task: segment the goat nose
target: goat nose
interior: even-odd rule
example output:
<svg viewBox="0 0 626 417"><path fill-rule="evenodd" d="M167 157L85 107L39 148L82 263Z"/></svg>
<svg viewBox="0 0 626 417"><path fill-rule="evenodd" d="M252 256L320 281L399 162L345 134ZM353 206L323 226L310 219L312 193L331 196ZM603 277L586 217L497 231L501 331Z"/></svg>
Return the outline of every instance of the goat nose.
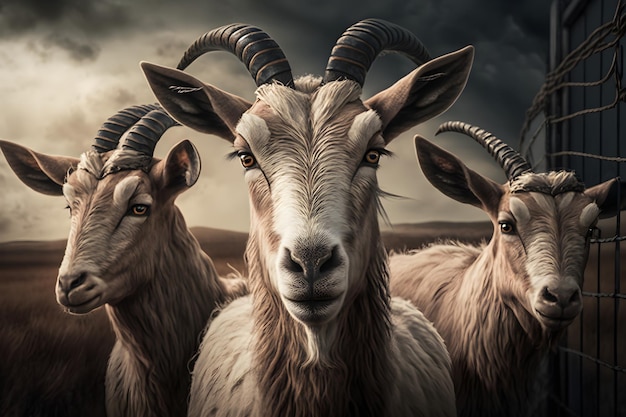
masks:
<svg viewBox="0 0 626 417"><path fill-rule="evenodd" d="M286 248L283 257L283 264L284 268L293 273L302 274L306 280L311 283L316 281L326 273L341 265L341 259L338 245L331 247L321 246L308 246L293 250Z"/></svg>
<svg viewBox="0 0 626 417"><path fill-rule="evenodd" d="M87 277L87 273L83 272L79 273L67 274L59 276L59 284L62 290L67 293L78 287L84 283Z"/></svg>
<svg viewBox="0 0 626 417"><path fill-rule="evenodd" d="M560 287L552 288L544 287L541 296L542 300L546 303L558 306L564 309L573 305L581 303L581 295L579 287L568 287L562 286Z"/></svg>

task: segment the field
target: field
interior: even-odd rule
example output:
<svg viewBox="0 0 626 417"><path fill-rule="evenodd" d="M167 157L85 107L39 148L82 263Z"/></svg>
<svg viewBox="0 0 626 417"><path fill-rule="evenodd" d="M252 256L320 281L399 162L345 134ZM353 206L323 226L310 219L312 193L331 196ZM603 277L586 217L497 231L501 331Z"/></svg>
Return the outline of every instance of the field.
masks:
<svg viewBox="0 0 626 417"><path fill-rule="evenodd" d="M63 256L65 241L45 242L10 242L0 244L0 417L104 416L104 373L113 338L105 313L102 308L84 316L69 315L63 311L54 299L54 285L58 266ZM415 225L398 225L382 234L388 249L399 250L418 247L438 239L454 238L474 242L490 238L491 226L487 223L430 223ZM191 228L203 248L213 259L219 272L226 275L233 267L243 272L242 254L245 246L246 234L203 228ZM593 321L583 327L588 333L598 317L590 313L582 316ZM593 252L589 271L592 275L597 265ZM609 250L606 259L600 262L615 263ZM612 334L607 332L607 343L612 343ZM594 312L596 306L588 306ZM614 314L608 308L606 314Z"/></svg>

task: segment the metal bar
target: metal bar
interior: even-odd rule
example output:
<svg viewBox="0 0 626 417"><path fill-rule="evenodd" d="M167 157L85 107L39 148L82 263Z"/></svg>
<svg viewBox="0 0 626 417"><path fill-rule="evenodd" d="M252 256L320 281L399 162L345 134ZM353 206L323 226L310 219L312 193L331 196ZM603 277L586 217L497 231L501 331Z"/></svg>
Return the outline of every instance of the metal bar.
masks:
<svg viewBox="0 0 626 417"><path fill-rule="evenodd" d="M586 8L589 1L587 0L572 0L565 10L562 18L564 26L571 26L574 22Z"/></svg>
<svg viewBox="0 0 626 417"><path fill-rule="evenodd" d="M613 314L613 363L618 364L618 321L619 301L619 297L614 297L614 301L613 305L614 309ZM621 290L621 282L620 284L621 272L620 241L616 241L615 244L614 287L614 294L620 294ZM614 407L615 413L617 413L618 407L618 375L616 370L613 375L613 391ZM616 219L616 234L620 234L621 218L619 208L619 203L621 200L621 187L617 187L617 201L618 203Z"/></svg>

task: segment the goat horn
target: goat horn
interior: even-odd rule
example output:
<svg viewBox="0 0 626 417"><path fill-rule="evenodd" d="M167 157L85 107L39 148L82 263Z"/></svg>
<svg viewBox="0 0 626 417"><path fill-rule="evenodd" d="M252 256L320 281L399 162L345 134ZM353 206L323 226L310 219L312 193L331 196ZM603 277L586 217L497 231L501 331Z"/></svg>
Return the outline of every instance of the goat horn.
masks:
<svg viewBox="0 0 626 417"><path fill-rule="evenodd" d="M276 42L266 33L260 29L250 25L237 23L220 27L206 33L196 40L187 50L178 64L177 69L184 70L198 57L208 52L220 50L232 53L238 57L246 66L258 86L269 83L275 80L289 87L293 87L293 78L290 66L283 52Z"/></svg>
<svg viewBox="0 0 626 417"><path fill-rule="evenodd" d="M166 130L175 125L179 125L176 121L169 116L163 109L157 108L144 115L129 131L122 145L122 149L133 150L139 152L144 155L152 156L157 143Z"/></svg>
<svg viewBox="0 0 626 417"><path fill-rule="evenodd" d="M95 137L95 142L92 146L93 150L99 153L104 153L116 148L122 135L133 125L146 114L151 111L160 108L159 104L151 104L149 105L141 105L131 106L121 110L109 118L102 124Z"/></svg>
<svg viewBox="0 0 626 417"><path fill-rule="evenodd" d="M367 72L377 56L384 51L401 52L418 65L422 64L430 60L430 56L422 42L411 32L395 24L379 19L366 19L358 22L348 28L337 41L333 48L327 64L323 83L341 79L351 79L363 86Z"/></svg>
<svg viewBox="0 0 626 417"><path fill-rule="evenodd" d="M452 131L465 134L471 137L488 151L500 165L505 172L509 180L513 180L523 173L532 172L532 168L528 162L516 151L497 137L481 128L459 121L449 121L440 125L435 135L443 132Z"/></svg>

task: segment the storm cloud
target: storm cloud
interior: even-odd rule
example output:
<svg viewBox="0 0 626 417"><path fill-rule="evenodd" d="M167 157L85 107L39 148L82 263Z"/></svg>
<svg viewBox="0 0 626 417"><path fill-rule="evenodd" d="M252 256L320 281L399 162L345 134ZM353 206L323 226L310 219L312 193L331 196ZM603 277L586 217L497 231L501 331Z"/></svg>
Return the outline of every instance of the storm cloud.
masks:
<svg viewBox="0 0 626 417"><path fill-rule="evenodd" d="M412 138L417 132L433 140L437 125L445 120L458 119L482 126L516 146L525 111L543 82L548 54L549 1L502 2L497 0L351 1L236 0L218 1L183 0L178 2L151 1L3 0L0 9L0 137L45 153L77 156L87 149L101 122L124 106L155 101L137 64L143 60L174 67L186 47L201 34L217 26L235 22L251 23L264 29L282 46L295 75L322 74L334 42L349 25L363 18L376 17L392 21L412 31L424 42L432 56L439 56L470 44L476 47L475 63L466 89L455 105L442 115L400 136L388 146L395 156L384 160L378 174L382 189L408 198L383 201L393 224L434 220L486 220L479 210L453 202L438 192L424 178L415 159ZM155 152L162 157L179 139L191 139L199 148L203 163L202 179L177 201L191 226L207 226L246 231L248 226L248 202L239 165L223 158L230 150L228 142L177 126L167 133ZM0 182L5 198L0 207L0 240L65 238L69 226L63 199L40 195L23 185L10 170L4 158L0 157ZM187 70L198 78L252 101L254 97L254 82L236 58L223 52L202 57ZM504 180L500 170L479 146L461 135L447 134L436 138L437 143L457 154L473 169L498 181ZM364 87L364 99L385 88L413 69L413 64L400 56L384 55L373 64Z"/></svg>

